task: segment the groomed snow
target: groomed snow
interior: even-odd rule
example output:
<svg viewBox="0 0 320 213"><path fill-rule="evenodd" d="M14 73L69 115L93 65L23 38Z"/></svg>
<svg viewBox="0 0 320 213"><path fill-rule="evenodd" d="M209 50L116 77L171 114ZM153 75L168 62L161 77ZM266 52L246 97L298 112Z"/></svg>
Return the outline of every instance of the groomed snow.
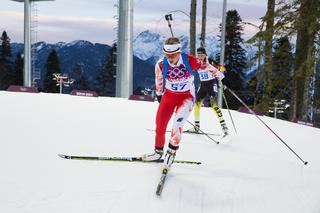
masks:
<svg viewBox="0 0 320 213"><path fill-rule="evenodd" d="M1 91L0 96L1 109L0 114L0 213L61 213L65 212L78 213L158 213L162 212L179 213L232 213L320 213L320 130L314 128L266 117L261 117L281 138L305 160L310 162L306 166L260 123L255 116L231 111L238 131L231 142L216 145L203 135L184 134L176 159L201 161L203 165L173 165L161 197L154 195L161 171L162 164L103 162L66 160L58 157L57 153L94 156L139 156L153 151L154 135L148 128L154 129L155 114L158 104L149 102L133 101L117 98L93 98L54 94L38 94L16 93ZM201 108L201 126L204 131L220 133L220 128L212 110L208 108ZM230 129L233 129L227 110L222 111ZM193 122L193 114L188 120ZM186 124L186 128L190 128L190 124Z"/></svg>

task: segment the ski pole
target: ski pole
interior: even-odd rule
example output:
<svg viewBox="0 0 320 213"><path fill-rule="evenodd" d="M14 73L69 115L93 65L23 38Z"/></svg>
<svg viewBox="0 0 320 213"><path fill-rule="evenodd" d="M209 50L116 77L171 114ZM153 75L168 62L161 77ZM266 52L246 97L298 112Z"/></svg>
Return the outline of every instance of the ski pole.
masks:
<svg viewBox="0 0 320 213"><path fill-rule="evenodd" d="M248 109L250 113L254 115L276 136L286 147L302 161L305 166L306 164L307 166L308 162L303 160L287 143L278 135L260 118L259 117L256 113L245 104L234 92L225 85L224 84L224 88L228 90L242 105Z"/></svg>
<svg viewBox="0 0 320 213"><path fill-rule="evenodd" d="M172 14L168 14L166 15L165 16L166 21L167 19L168 25L168 26L170 30L172 37L174 37L174 36L171 25L170 21L174 20L172 18Z"/></svg>
<svg viewBox="0 0 320 213"><path fill-rule="evenodd" d="M199 131L213 141L217 144L219 144L219 141L216 140L211 137L207 134L208 133L203 132L200 128ZM187 122L193 126L195 128L196 128L194 124L187 120Z"/></svg>
<svg viewBox="0 0 320 213"><path fill-rule="evenodd" d="M227 101L225 95L223 94L224 101L227 107L228 112L233 125L234 129L237 135L237 131L235 126L234 121L231 114Z"/></svg>

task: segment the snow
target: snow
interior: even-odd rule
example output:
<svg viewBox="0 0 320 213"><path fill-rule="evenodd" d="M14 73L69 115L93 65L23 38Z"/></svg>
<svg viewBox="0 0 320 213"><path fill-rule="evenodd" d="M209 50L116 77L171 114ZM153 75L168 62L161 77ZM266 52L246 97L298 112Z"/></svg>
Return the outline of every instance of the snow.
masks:
<svg viewBox="0 0 320 213"><path fill-rule="evenodd" d="M58 48L62 48L68 44L65 42L59 42L54 45L58 47Z"/></svg>
<svg viewBox="0 0 320 213"><path fill-rule="evenodd" d="M66 44L67 47L74 46L88 46L93 45L91 42L83 40L75 40L71 42Z"/></svg>
<svg viewBox="0 0 320 213"><path fill-rule="evenodd" d="M41 50L46 44L45 42L39 42L35 44L36 46L36 50L37 52Z"/></svg>
<svg viewBox="0 0 320 213"><path fill-rule="evenodd" d="M231 141L217 145L204 136L184 134L176 159L201 161L203 165L190 165L174 164L170 172L161 197L155 195L156 186L161 174L161 164L107 162L66 160L58 157L57 153L96 156L137 156L153 151L154 132L146 130L155 127L154 120L158 103L125 100L121 98L93 98L54 94L31 94L0 91L1 115L0 127L1 131L0 152L1 171L0 180L0 212L21 213L46 213L69 212L85 213L89 212L104 213L184 212L255 213L299 213L303 212L320 213L320 164L319 145L320 130L318 129L267 117L261 117L285 142L305 160L310 162L306 166L275 137L258 119L251 115L231 111L238 131ZM217 133L221 133L218 122L210 108L201 108L201 126L204 131ZM231 121L226 110L222 111L231 130ZM188 120L193 122L193 114ZM191 128L187 123L185 128Z"/></svg>
<svg viewBox="0 0 320 213"><path fill-rule="evenodd" d="M152 57L156 57L158 59L162 54L162 49L165 38L160 36L160 34L149 32L151 31L147 30L142 32L134 39L133 43L133 47L134 55L141 59L142 60L146 60Z"/></svg>
<svg viewBox="0 0 320 213"><path fill-rule="evenodd" d="M133 49L134 55L141 59L142 60L146 60L150 58L155 58L156 62L160 57L164 56L162 51L164 42L166 38L158 33L153 32L149 30L146 30L142 32L134 39L133 44ZM219 42L218 41L215 36L207 36L206 39L206 45L207 53L212 57L214 57L217 52L217 46ZM188 44L189 40L189 36L181 35L183 36L179 36L179 38L181 42L182 50L188 52L189 52L189 48ZM197 37L196 42L196 46L199 47L200 45L200 34L198 34Z"/></svg>

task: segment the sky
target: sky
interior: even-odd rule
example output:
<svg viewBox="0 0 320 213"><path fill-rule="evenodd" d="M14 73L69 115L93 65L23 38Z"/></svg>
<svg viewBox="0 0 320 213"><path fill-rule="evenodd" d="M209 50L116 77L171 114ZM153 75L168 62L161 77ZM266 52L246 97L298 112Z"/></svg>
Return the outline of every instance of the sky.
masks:
<svg viewBox="0 0 320 213"><path fill-rule="evenodd" d="M57 1L37 2L35 7L38 15L38 28L37 41L44 41L49 43L66 42L70 42L76 40L87 40L93 42L108 44L112 44L116 39L117 30L117 18L118 10L116 5L118 1L114 0L55 0ZM171 35L163 15L173 11L182 11L189 14L190 0L163 0L159 1L149 0L134 0L134 36L145 30L149 30L160 33L165 36ZM7 0L0 0L0 31L6 30L12 42L23 42L23 14L24 10L23 3ZM267 0L227 0L227 10L236 9L243 21L252 23L258 25L261 17L265 15L267 4ZM219 33L218 27L221 21L222 7L222 0L208 0L207 21L207 34L217 36ZM179 36L189 34L189 27L188 18L183 12L173 12L173 19L172 26L175 34ZM243 37L246 39L252 35L259 30L254 27L246 25ZM198 1L197 8L197 32L200 32L201 20L201 1Z"/></svg>
<svg viewBox="0 0 320 213"><path fill-rule="evenodd" d="M131 157L153 152L155 132L146 130L155 128L155 114L158 106L157 102L130 101L123 98L100 97L96 98L44 93L32 94L0 91L0 103L7 103L1 105L0 116L1 139L0 144L0 213L152 213L320 213L320 161L319 148L320 129L301 125L264 116L259 117L265 122L305 161L310 162L306 166L253 115L231 111L238 134L233 131L232 123L227 110L221 110L233 136L232 141L224 141L217 145L203 135L183 134L179 149L176 155L176 160L202 161L202 165L173 164L160 198L155 195L156 187L160 179L162 164L146 163L130 163L68 160L58 157L58 153L91 156L106 156ZM201 127L204 132L222 133L218 120L211 108L201 108ZM193 114L187 119L193 123ZM166 150L170 133L167 133ZM192 128L187 122L185 129ZM171 119L168 129L173 125Z"/></svg>

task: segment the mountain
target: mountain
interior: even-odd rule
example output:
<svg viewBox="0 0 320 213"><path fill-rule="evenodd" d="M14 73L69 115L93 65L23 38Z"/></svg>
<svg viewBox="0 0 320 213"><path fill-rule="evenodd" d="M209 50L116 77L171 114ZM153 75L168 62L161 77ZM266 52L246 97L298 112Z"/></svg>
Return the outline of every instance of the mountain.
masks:
<svg viewBox="0 0 320 213"><path fill-rule="evenodd" d="M147 30L142 32L134 39L133 44L133 49L134 55L143 60L149 62L147 63L153 64L163 56L162 50L166 38L158 33L152 32L149 30ZM206 39L206 44L207 52L210 57L215 55L217 52L217 47L219 43L216 37L212 36L208 36ZM189 52L189 37L184 35L179 37L180 41L181 41L182 51ZM196 46L199 47L200 45L200 34L197 37L197 42Z"/></svg>
<svg viewBox="0 0 320 213"><path fill-rule="evenodd" d="M133 44L133 51L134 55L141 59L145 61L151 58L155 58L159 59L159 58L162 54L162 50L165 38L165 37L157 33L154 33L148 30L142 32L134 39Z"/></svg>
<svg viewBox="0 0 320 213"><path fill-rule="evenodd" d="M89 88L94 89L94 83L98 73L101 69L103 62L108 55L109 57L111 47L105 44L93 43L83 40L77 40L69 43L63 42L52 44L44 42L39 42L34 44L37 51L36 67L40 69L41 73L41 79L44 79L45 73L45 64L49 54L52 49L56 49L60 62L62 72L72 77L74 68L76 64L83 64L82 68L85 75L88 78ZM154 65L163 55L162 50L164 42L166 38L160 34L147 30L140 33L133 41L133 51L134 55L133 62L133 88L134 90L139 87L147 87L152 88L154 84ZM207 36L206 41L206 46L207 52L210 57L214 57L219 51L219 47L220 43L216 36ZM253 61L252 63L248 63L248 67L245 72L248 78L255 75L257 68L257 62ZM179 37L182 45L182 50L189 53L189 37L184 35ZM244 47L247 51L247 58L253 58L258 49L251 45L245 45ZM13 56L14 56L19 52L23 52L23 44L19 43L12 43L11 45ZM197 42L196 46L200 47L200 35L198 35L196 40ZM40 80L39 84L41 87L42 83Z"/></svg>
<svg viewBox="0 0 320 213"><path fill-rule="evenodd" d="M162 49L166 38L158 33L152 32L149 30L147 30L142 32L134 39L133 43L133 47L134 55L150 64L155 64L159 59L159 58L163 57ZM249 60L248 66L246 70L244 71L246 79L250 79L253 75L254 76L257 70L257 60L250 61L250 59L254 58L258 50L255 46L245 43L243 47L246 51L246 56ZM211 35L206 37L206 44L205 46L208 56L214 58L220 51L220 42L217 37ZM189 52L189 37L184 35L179 37L180 41L181 41L182 51ZM196 40L196 47L200 47L200 34L198 34Z"/></svg>
<svg viewBox="0 0 320 213"><path fill-rule="evenodd" d="M93 89L94 87L94 82L98 73L101 69L103 62L108 55L109 57L111 47L108 45L96 43L95 44L88 41L82 40L77 40L69 43L59 42L55 44L49 44L45 42L39 42L34 44L37 51L36 67L40 69L41 73L41 79L44 79L45 73L45 64L50 53L52 49L56 49L60 62L60 66L62 70L62 73L68 74L72 77L74 68L76 64L83 64L82 68L85 75L88 79L89 87ZM148 86L151 87L149 81L154 79L154 66L134 56L133 61L133 88ZM23 52L23 44L19 43L12 43L11 45L13 56L14 56L19 52ZM43 84L40 82L40 86Z"/></svg>

